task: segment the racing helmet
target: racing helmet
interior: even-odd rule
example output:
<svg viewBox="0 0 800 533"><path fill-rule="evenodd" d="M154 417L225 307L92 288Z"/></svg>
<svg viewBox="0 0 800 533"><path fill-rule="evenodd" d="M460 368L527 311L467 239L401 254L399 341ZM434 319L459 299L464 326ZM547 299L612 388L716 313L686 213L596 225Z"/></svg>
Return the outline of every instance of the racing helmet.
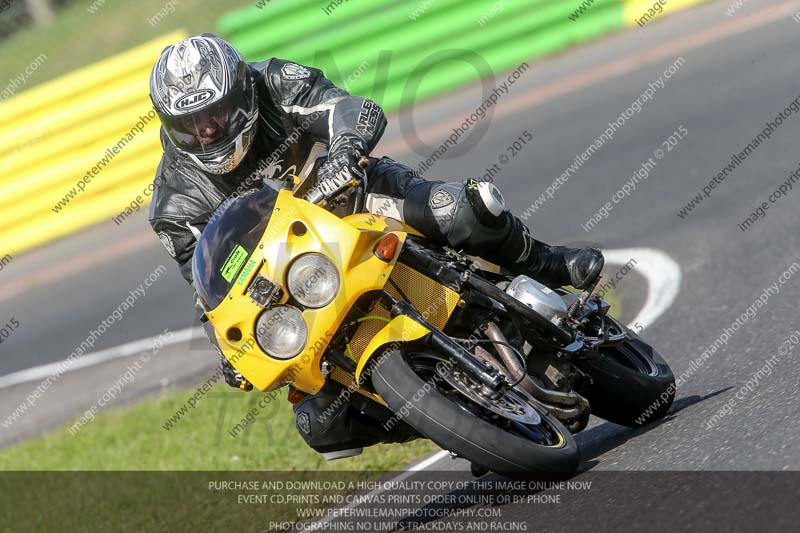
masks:
<svg viewBox="0 0 800 533"><path fill-rule="evenodd" d="M226 41L210 33L204 33L169 46L163 50L152 71L150 79L150 96L167 136L178 151L184 154L202 169L215 174L225 174L237 167L252 144L258 113L256 91L247 63L238 51Z"/></svg>

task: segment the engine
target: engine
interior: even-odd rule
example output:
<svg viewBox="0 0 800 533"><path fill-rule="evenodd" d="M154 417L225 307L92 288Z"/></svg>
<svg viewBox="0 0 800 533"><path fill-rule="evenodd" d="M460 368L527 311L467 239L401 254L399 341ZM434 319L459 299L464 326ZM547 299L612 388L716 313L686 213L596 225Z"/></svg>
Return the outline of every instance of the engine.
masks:
<svg viewBox="0 0 800 533"><path fill-rule="evenodd" d="M566 304L560 295L548 287L525 275L522 275L515 278L506 289L506 293L523 303L525 305L555 324L559 324L562 320L566 319L568 311Z"/></svg>

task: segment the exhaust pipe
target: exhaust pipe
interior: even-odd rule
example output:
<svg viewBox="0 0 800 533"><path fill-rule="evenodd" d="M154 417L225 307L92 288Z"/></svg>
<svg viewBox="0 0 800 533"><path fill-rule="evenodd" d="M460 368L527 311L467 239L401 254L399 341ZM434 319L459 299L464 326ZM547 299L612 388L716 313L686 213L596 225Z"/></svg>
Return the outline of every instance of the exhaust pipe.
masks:
<svg viewBox="0 0 800 533"><path fill-rule="evenodd" d="M575 406L580 404L581 397L573 392L566 393L543 388L536 383L527 373L527 369L521 366L520 362L509 346L502 344L494 344L499 354L506 372L514 382L522 378L520 385L535 398L546 403L568 406ZM499 342L508 342L504 334L494 322L488 321L483 326L484 332L491 340ZM489 357L494 360L493 365L497 366L497 360L484 350ZM478 355L485 358L483 353Z"/></svg>

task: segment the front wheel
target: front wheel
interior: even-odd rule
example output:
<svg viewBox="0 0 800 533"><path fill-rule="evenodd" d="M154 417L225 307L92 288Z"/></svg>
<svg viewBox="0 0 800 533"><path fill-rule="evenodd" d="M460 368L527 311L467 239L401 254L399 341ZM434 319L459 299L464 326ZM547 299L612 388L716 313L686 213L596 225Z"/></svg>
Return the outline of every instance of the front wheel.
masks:
<svg viewBox="0 0 800 533"><path fill-rule="evenodd" d="M398 349L385 354L377 364L372 375L373 386L397 416L441 447L492 471L516 477L536 477L546 479L565 479L574 475L580 463L577 445L569 431L552 416L538 409L531 416L537 423L524 423L500 416L497 411L507 407L510 413L530 412L532 405L521 405L518 397L512 393L495 401L492 411L470 399L436 375L436 364L443 361L433 353L403 353Z"/></svg>
<svg viewBox="0 0 800 533"><path fill-rule="evenodd" d="M673 373L669 366L656 350L629 329L614 320L615 328L626 331L628 338L618 344L599 348L597 353L584 360L576 361L575 365L582 371L590 376L592 382L588 389L581 392L590 402L592 414L614 423L631 427L639 427L665 416L673 402L676 390Z"/></svg>

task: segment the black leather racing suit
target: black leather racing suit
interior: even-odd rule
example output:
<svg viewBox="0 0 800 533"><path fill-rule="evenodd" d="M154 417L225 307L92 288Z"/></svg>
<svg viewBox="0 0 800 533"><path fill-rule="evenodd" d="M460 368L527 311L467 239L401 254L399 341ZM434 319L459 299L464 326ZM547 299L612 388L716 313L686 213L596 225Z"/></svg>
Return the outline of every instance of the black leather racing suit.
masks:
<svg viewBox="0 0 800 533"><path fill-rule="evenodd" d="M176 151L162 130L161 138L164 154L157 171L149 220L170 255L177 261L184 278L192 284L191 262L197 239L215 210L226 198L260 188L271 181L281 182L290 174L305 176L313 173L330 146L357 140L372 151L387 125L382 108L370 100L350 95L325 78L320 70L274 58L249 65L258 94L259 118L253 143L243 161L230 174L218 175L205 172ZM532 239L524 225L507 211L498 216L490 214L465 184L428 181L411 169L388 158L370 158L366 206L367 211L401 219L434 240L482 257L522 273L536 267L537 255L535 248L543 245ZM370 429L359 423L357 409L317 424L312 413L326 408L330 401L326 396L313 395L297 405L298 431L318 451L329 451L350 438L351 444L364 445L351 433L361 431L370 435Z"/></svg>

